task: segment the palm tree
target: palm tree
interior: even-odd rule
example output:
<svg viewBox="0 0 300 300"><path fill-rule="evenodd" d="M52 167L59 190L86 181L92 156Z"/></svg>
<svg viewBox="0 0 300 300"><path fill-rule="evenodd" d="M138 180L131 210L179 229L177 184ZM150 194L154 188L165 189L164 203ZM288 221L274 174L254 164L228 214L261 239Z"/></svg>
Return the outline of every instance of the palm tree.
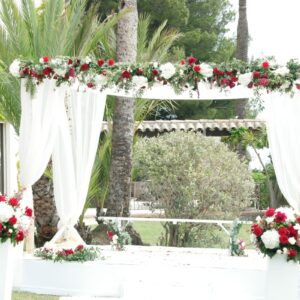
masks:
<svg viewBox="0 0 300 300"><path fill-rule="evenodd" d="M247 10L247 0L239 0L239 15L237 31L237 37L236 54L236 58L243 61L247 62L248 60L248 45L249 35L248 31ZM245 117L245 111L247 103L247 99L244 99L237 102L237 106L236 109L238 118L242 118L241 119Z"/></svg>
<svg viewBox="0 0 300 300"><path fill-rule="evenodd" d="M97 9L94 5L89 11L85 12L86 0L78 0L66 1L62 0L50 1L44 1L42 5L36 10L33 0L22 0L19 7L15 1L0 0L0 114L4 120L12 124L17 132L19 131L20 119L21 114L19 89L20 85L19 80L17 80L9 74L8 69L11 62L17 57L38 61L41 56L48 55L52 57L57 56L77 56L84 57L88 55L98 55L101 40L105 40L109 30L118 23L118 16L111 17L100 24L96 13ZM52 183L48 176L44 177L32 187L35 192L34 197L35 219L38 232L51 238L51 236L55 230L58 219L55 215L56 208L53 200Z"/></svg>

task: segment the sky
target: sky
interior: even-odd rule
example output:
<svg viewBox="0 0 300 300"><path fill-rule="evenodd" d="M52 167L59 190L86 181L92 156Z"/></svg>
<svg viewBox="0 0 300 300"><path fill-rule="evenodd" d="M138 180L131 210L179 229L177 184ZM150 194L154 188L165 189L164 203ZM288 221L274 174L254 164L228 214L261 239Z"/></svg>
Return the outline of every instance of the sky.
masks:
<svg viewBox="0 0 300 300"><path fill-rule="evenodd" d="M283 64L291 58L300 58L299 24L300 0L287 0L283 1L277 0L247 0L248 26L251 39L249 46L249 58L258 58L264 56L274 55L278 63ZM236 23L230 26L231 31L236 32L238 13L238 0L230 0L237 13Z"/></svg>

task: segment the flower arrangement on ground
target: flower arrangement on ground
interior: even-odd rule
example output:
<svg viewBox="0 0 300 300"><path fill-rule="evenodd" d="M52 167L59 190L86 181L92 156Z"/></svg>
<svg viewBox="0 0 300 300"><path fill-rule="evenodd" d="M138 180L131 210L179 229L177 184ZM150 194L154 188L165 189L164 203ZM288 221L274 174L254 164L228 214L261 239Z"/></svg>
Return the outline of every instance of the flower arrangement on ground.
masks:
<svg viewBox="0 0 300 300"><path fill-rule="evenodd" d="M242 225L242 223L239 219L235 219L232 224L230 234L230 252L231 256L243 256L245 255L245 251L246 245L244 241L238 238L238 235Z"/></svg>
<svg viewBox="0 0 300 300"><path fill-rule="evenodd" d="M300 262L300 215L295 212L292 208L285 207L281 207L276 210L272 208L267 209L263 217L257 217L256 222L251 228L251 239L260 251L265 255L272 257L276 254L283 254L287 256L287 261L291 260L296 262Z"/></svg>
<svg viewBox="0 0 300 300"><path fill-rule="evenodd" d="M61 262L65 261L70 262L78 262L93 261L100 258L100 248L98 247L91 247L82 245L78 245L76 248L72 249L73 248L65 249L58 249L43 247L38 249L34 251L34 256L41 258L45 260L51 260L55 262Z"/></svg>
<svg viewBox="0 0 300 300"><path fill-rule="evenodd" d="M9 240L14 246L19 243L22 242L27 235L30 223L33 216L33 212L31 208L26 206L24 207L22 204L22 194L20 193L10 197L0 194L0 242L3 243Z"/></svg>
<svg viewBox="0 0 300 300"><path fill-rule="evenodd" d="M123 250L125 249L125 245L131 244L131 238L129 234L124 229L120 228L116 222L108 221L109 222L104 222L108 229L107 231L107 235L110 241L112 248L116 250Z"/></svg>

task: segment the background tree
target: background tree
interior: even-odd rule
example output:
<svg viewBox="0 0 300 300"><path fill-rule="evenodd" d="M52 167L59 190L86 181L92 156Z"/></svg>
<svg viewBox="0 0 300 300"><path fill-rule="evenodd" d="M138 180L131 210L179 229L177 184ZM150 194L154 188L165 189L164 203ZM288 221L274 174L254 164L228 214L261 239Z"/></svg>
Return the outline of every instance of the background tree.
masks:
<svg viewBox="0 0 300 300"><path fill-rule="evenodd" d="M130 185L131 181L132 149L134 130L134 118L135 98L116 97L115 108L113 118L112 145L112 149L109 186L109 193L107 205L107 214L114 216L121 216L119 215L129 216ZM119 62L135 62L137 54L137 29L138 23L137 0L121 0L121 11L128 8L131 10L119 20L117 31L117 58Z"/></svg>
<svg viewBox="0 0 300 300"><path fill-rule="evenodd" d="M163 208L165 218L208 219L220 218L219 219L233 218L239 215L241 209L250 206L254 190L254 183L246 163L240 161L235 153L229 150L225 144L204 136L194 133L175 132L152 138L141 138L136 145L134 161L135 174L144 181L148 181L149 198L154 207ZM184 242L189 240L189 233L195 225L191 224L186 225L166 223L167 246L184 246Z"/></svg>

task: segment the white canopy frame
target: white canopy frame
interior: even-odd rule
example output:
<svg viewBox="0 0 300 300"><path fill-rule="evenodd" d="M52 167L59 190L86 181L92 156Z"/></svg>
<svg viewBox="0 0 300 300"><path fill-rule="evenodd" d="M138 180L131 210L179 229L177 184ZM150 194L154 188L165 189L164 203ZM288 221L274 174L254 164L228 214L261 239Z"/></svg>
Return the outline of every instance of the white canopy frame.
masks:
<svg viewBox="0 0 300 300"><path fill-rule="evenodd" d="M28 201L32 203L31 186L42 175L52 153L55 201L60 219L59 230L50 243L50 245L69 241L76 245L84 243L74 227L84 205L101 129L106 99L107 95L122 96L136 98L137 90L124 91L117 88L100 91L92 89L82 88L77 85L55 87L53 80L46 79L37 86L37 92L33 95L26 91L23 78L21 95L22 107L22 117L20 133L20 161L21 183L27 190ZM199 100L229 100L249 98L253 96L253 91L240 85L232 89L220 91L217 87L212 88L210 84L201 82L197 92L189 89L180 94L176 94L171 86L158 84L150 88L144 88L143 93L138 95L139 98L148 99ZM280 187L290 204L296 209L300 209L300 167L296 167L293 163L288 165L280 164L276 162L286 151L282 151L285 132L279 131L274 118L267 121L268 133L277 132L277 140L271 139L270 143L272 155L275 148L277 154L273 157L276 174L291 174L287 167L296 169L292 173L296 180L289 181L289 176L283 175L286 180L279 180ZM69 117L66 112L65 101L66 94L70 98L71 104ZM291 96L277 93L276 97L282 99L291 98ZM272 105L267 105L267 114L272 115ZM267 97L271 104L273 95L271 92ZM289 118L287 114L283 121L288 122ZM297 92L292 98L300 98ZM293 149L293 145L289 143L289 149ZM289 109L288 114L292 113L294 109ZM292 190L291 194L285 191ZM295 103L300 101L293 99Z"/></svg>

